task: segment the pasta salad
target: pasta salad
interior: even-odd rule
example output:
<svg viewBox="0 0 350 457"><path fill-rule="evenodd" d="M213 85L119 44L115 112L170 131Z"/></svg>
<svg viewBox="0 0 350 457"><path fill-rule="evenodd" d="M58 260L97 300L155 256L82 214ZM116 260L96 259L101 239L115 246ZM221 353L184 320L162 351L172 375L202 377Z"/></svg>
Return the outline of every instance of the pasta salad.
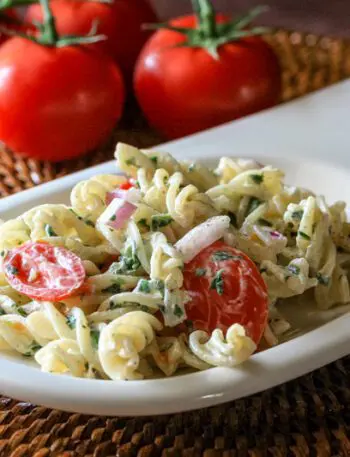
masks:
<svg viewBox="0 0 350 457"><path fill-rule="evenodd" d="M80 377L119 380L133 380L173 375L183 369L202 370L215 366L234 367L248 359L255 351L275 345L292 330L275 306L292 297L308 295L321 310L349 303L350 227L343 201L328 205L324 198L304 189L285 185L283 171L270 166L263 166L253 160L222 157L214 170L199 163L180 161L163 152L145 151L120 143L116 150L116 162L123 175L100 175L79 183L72 190L70 204L44 204L0 225L0 351L14 351L37 362L43 371Z"/></svg>

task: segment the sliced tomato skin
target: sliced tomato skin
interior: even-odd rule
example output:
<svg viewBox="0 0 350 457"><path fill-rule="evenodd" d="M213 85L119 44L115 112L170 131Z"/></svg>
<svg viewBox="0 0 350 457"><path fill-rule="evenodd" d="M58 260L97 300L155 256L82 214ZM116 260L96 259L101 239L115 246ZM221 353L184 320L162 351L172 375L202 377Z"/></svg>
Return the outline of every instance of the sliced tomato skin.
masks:
<svg viewBox="0 0 350 457"><path fill-rule="evenodd" d="M52 301L56 302L70 296L83 285L86 275L84 266L81 259L70 251L62 247L56 247L44 242L33 242L29 241L17 248L10 250L4 260L4 273L10 285L19 292L33 299L45 301Z"/></svg>
<svg viewBox="0 0 350 457"><path fill-rule="evenodd" d="M187 316L192 322L194 328L211 332L217 328L221 329L225 332L233 323L238 323L245 327L248 335L258 344L266 326L268 314L268 297L266 285L258 269L252 260L242 252L222 242L218 241L202 251L189 263L184 268L184 287L191 300L186 305ZM221 270L222 289L214 287L213 280ZM223 260L217 260L215 254L219 252L226 253L230 258Z"/></svg>

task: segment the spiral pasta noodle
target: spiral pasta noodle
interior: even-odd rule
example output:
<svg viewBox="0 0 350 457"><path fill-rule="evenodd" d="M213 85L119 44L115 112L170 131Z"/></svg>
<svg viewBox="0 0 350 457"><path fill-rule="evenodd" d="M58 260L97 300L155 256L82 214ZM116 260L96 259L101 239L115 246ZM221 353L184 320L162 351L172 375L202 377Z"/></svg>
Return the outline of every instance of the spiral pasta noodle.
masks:
<svg viewBox="0 0 350 457"><path fill-rule="evenodd" d="M190 319L191 290L186 281L189 265L202 251L218 241L242 251L257 265L268 292L262 297L269 306L267 323L261 331L265 345L273 346L299 332L284 316L284 305L288 300L300 298L297 305L303 307L303 300L311 301L320 316L337 316L350 305L350 224L345 202L327 203L325 198L306 189L284 184L284 173L275 167L261 165L256 160L222 157L215 169L196 162L178 160L165 152L139 149L120 143L115 151L118 167L127 176L108 174L95 176L77 184L71 192L70 204L45 204L31 209L18 217L0 224L0 350L13 352L35 360L43 371L80 377L119 380L135 380L164 375L171 376L182 370L204 370L214 366L234 367L248 359L257 348L249 330L236 321L225 327L199 330ZM9 255L26 244L41 243L65 249L80 258L83 280L74 292L43 301L16 286L12 278L23 265L15 266L10 275L5 267ZM236 270L241 279L240 294L248 282L256 290L260 289L257 279L243 271L239 263ZM212 283L219 280L208 265L209 290L215 289L222 303L222 290ZM29 283L37 279L32 273L28 261ZM195 270L196 278L208 273L200 268Z"/></svg>

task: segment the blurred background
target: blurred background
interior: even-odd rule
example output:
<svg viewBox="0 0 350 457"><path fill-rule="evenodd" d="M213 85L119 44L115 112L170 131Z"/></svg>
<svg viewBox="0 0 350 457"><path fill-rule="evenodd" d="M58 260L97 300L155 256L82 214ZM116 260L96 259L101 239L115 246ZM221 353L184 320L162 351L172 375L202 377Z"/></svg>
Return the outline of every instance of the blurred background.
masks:
<svg viewBox="0 0 350 457"><path fill-rule="evenodd" d="M215 0L214 3L218 9L237 12L246 11L248 7L264 4L270 5L271 10L263 15L260 21L267 25L281 27L320 34L343 36L350 37L350 0L260 0ZM189 0L150 0L157 9L160 15L164 18L188 12L191 8Z"/></svg>

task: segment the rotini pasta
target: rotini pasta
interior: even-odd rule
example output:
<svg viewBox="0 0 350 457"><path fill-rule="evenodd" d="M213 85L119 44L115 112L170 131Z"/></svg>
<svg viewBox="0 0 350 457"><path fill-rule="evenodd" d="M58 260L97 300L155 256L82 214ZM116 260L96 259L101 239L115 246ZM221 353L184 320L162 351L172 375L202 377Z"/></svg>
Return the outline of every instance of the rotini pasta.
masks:
<svg viewBox="0 0 350 457"><path fill-rule="evenodd" d="M72 191L70 205L44 204L0 225L0 351L12 351L35 360L43 371L80 377L119 380L132 380L172 375L181 370L204 370L214 366L234 367L248 359L262 342L261 347L275 345L297 331L283 315L284 302L299 297L314 301L321 320L348 310L350 302L349 272L350 268L350 224L344 201L328 205L325 198L304 189L285 185L283 172L271 166L264 166L253 160L223 157L214 170L199 163L177 160L165 152L139 149L120 143L115 151L118 167L125 175L99 175L77 184ZM343 305L333 311L328 308Z"/></svg>

